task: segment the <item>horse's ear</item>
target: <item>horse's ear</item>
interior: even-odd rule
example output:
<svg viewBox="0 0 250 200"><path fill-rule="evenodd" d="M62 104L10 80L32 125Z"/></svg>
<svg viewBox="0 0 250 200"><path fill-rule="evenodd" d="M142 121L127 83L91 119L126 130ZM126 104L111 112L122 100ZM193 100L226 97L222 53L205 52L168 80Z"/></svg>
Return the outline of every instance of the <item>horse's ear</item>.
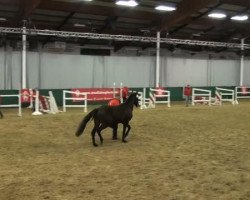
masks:
<svg viewBox="0 0 250 200"><path fill-rule="evenodd" d="M136 96L138 95L138 92L136 91L132 93Z"/></svg>
<svg viewBox="0 0 250 200"><path fill-rule="evenodd" d="M137 91L135 93L134 91L135 97L139 98L139 94Z"/></svg>

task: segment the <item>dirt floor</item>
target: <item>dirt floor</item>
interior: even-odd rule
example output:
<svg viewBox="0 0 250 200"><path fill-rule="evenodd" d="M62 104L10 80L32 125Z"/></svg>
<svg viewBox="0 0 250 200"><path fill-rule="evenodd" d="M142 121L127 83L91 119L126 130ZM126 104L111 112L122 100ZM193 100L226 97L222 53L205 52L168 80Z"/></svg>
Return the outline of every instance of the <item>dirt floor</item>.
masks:
<svg viewBox="0 0 250 200"><path fill-rule="evenodd" d="M79 138L75 137L74 133L80 121L85 114L81 109L70 109L66 112L54 115L32 116L30 109L23 109L23 117L17 117L17 109L3 109L4 119L0 119L0 200L39 200L43 199L60 200L140 200L250 200L250 101L234 106L227 104L220 106L210 106L202 105L191 107L185 107L183 103L176 104L169 108L160 105L155 109L142 110L134 109L134 117L131 122L132 129L126 144L122 143L120 139L116 141L111 140L111 129L107 129L103 132L104 144L98 147L93 147L91 142L90 133L93 123L89 123L83 135ZM119 138L121 138L121 126L119 126Z"/></svg>

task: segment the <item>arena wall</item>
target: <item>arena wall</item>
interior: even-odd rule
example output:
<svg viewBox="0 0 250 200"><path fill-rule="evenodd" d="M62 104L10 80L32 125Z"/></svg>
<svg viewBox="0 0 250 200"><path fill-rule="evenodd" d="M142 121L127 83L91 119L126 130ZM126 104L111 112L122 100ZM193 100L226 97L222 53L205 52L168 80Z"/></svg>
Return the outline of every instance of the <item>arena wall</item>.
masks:
<svg viewBox="0 0 250 200"><path fill-rule="evenodd" d="M48 89L58 89L82 87L112 87L114 82L118 83L122 82L129 87L153 87L155 78L155 56L95 56L73 55L39 52L27 52L27 87L31 88ZM160 84L165 87L182 87L187 84L194 86L232 86L239 85L240 69L240 60L226 60L199 58L192 58L168 56L163 56L161 60ZM0 89L18 89L20 86L21 72L21 52L15 51L0 49ZM250 85L250 61L245 59L244 78L244 85Z"/></svg>

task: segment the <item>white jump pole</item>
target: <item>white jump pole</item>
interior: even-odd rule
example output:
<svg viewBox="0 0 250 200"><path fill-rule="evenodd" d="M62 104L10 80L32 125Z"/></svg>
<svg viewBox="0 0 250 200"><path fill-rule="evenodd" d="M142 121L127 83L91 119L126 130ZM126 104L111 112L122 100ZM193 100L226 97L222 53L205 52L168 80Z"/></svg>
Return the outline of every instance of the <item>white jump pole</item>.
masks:
<svg viewBox="0 0 250 200"><path fill-rule="evenodd" d="M146 102L146 88L143 88L143 105L145 108Z"/></svg>
<svg viewBox="0 0 250 200"><path fill-rule="evenodd" d="M19 105L18 110L18 116L22 116L21 103L21 90L19 90L18 104Z"/></svg>
<svg viewBox="0 0 250 200"><path fill-rule="evenodd" d="M35 103L35 111L31 114L34 115L42 115L42 114L39 110L39 92L40 91L36 90Z"/></svg>
<svg viewBox="0 0 250 200"><path fill-rule="evenodd" d="M28 108L33 108L34 107L33 102L33 90L31 89L29 89L29 93L30 105L29 104Z"/></svg>
<svg viewBox="0 0 250 200"><path fill-rule="evenodd" d="M52 91L49 91L49 101L50 107L49 105L50 109L50 113L55 114L59 112L57 104L53 94Z"/></svg>

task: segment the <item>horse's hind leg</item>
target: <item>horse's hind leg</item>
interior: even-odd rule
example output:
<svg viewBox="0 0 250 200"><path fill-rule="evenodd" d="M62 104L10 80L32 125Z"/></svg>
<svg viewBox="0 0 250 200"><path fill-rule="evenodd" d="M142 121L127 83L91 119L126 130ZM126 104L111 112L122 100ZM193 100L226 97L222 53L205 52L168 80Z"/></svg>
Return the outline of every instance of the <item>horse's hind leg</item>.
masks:
<svg viewBox="0 0 250 200"><path fill-rule="evenodd" d="M93 145L96 147L98 146L95 141L95 134L98 128L98 127L95 123L95 125L92 130L91 132L92 140Z"/></svg>
<svg viewBox="0 0 250 200"><path fill-rule="evenodd" d="M100 139L101 145L103 142L103 138L101 134L101 131L106 128L107 128L107 125L102 123L98 128L97 133Z"/></svg>
<svg viewBox="0 0 250 200"><path fill-rule="evenodd" d="M112 140L117 140L117 133L118 125L114 125L113 128L113 133Z"/></svg>
<svg viewBox="0 0 250 200"><path fill-rule="evenodd" d="M0 112L0 117L3 118L3 115L1 111Z"/></svg>
<svg viewBox="0 0 250 200"><path fill-rule="evenodd" d="M97 133L99 137L101 144L103 144L103 138L100 132L101 131L97 131Z"/></svg>

